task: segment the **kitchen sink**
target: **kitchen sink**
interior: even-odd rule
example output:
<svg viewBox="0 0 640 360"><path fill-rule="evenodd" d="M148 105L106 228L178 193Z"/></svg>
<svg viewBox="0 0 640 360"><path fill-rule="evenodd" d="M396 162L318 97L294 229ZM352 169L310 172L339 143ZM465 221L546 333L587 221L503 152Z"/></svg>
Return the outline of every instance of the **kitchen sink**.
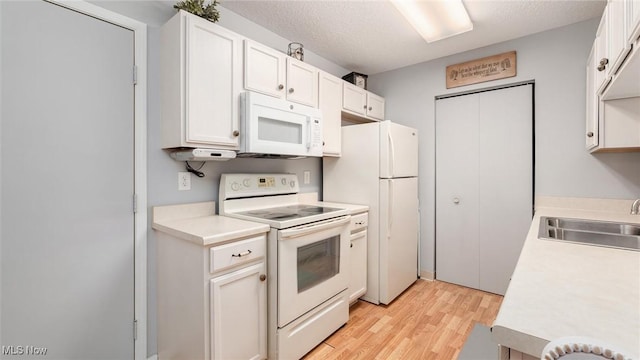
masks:
<svg viewBox="0 0 640 360"><path fill-rule="evenodd" d="M538 238L545 239L558 240L590 245L618 248L622 249L640 251L640 225L635 224L611 222L581 219L548 217L541 217Z"/></svg>

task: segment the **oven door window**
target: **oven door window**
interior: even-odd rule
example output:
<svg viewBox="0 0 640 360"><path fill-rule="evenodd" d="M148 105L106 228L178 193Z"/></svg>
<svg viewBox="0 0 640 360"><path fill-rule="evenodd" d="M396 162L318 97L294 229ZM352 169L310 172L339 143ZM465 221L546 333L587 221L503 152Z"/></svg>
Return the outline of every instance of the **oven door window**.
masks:
<svg viewBox="0 0 640 360"><path fill-rule="evenodd" d="M297 286L298 294L337 275L340 271L340 236L335 236L301 247L297 248Z"/></svg>

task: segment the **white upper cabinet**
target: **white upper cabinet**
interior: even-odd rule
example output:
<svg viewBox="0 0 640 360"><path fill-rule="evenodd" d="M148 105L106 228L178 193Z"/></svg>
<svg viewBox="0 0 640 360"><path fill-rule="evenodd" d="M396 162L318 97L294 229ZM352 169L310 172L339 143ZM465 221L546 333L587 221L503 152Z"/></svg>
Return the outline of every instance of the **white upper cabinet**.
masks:
<svg viewBox="0 0 640 360"><path fill-rule="evenodd" d="M640 0L625 0L626 11L626 27L627 43L631 44L636 42L640 36Z"/></svg>
<svg viewBox="0 0 640 360"><path fill-rule="evenodd" d="M380 120L384 120L385 103L385 99L362 88L347 82L343 82L343 110L347 116L348 119L355 120L362 120L360 118L376 121ZM354 119L353 115L357 115Z"/></svg>
<svg viewBox="0 0 640 360"><path fill-rule="evenodd" d="M366 113L367 92L362 88L356 86L350 83L343 82L343 109L364 116Z"/></svg>
<svg viewBox="0 0 640 360"><path fill-rule="evenodd" d="M245 89L284 99L286 77L285 73L286 65L286 55L266 46L250 40L245 40L244 43L244 85Z"/></svg>
<svg viewBox="0 0 640 360"><path fill-rule="evenodd" d="M310 65L291 57L287 57L287 93L286 98L290 101L313 107L318 107L318 69Z"/></svg>
<svg viewBox="0 0 640 360"><path fill-rule="evenodd" d="M373 93L367 92L367 102L366 115L371 118L379 120L384 120L385 100L381 97Z"/></svg>
<svg viewBox="0 0 640 360"><path fill-rule="evenodd" d="M161 61L162 83L161 88L162 108L163 148L186 147L201 147L218 148L234 150L238 148L238 133L239 127L238 102L241 85L242 63L240 41L240 36L217 25L196 16L181 11L162 27L162 57Z"/></svg>
<svg viewBox="0 0 640 360"><path fill-rule="evenodd" d="M607 76L608 72L607 67L609 66L608 51L608 12L605 10L596 34L595 45L595 54L596 64L595 87L598 93L602 92L611 79L611 77Z"/></svg>
<svg viewBox="0 0 640 360"><path fill-rule="evenodd" d="M318 69L310 65L292 58L276 50L250 40L245 40L244 52L245 63L244 72L244 86L246 90L254 91L279 98L285 98L290 101L313 107L318 107Z"/></svg>
<svg viewBox="0 0 640 360"><path fill-rule="evenodd" d="M598 145L598 96L596 95L595 82L595 76L597 72L596 68L598 64L595 57L595 43L587 60L586 77L586 130L585 135L586 147L589 151Z"/></svg>
<svg viewBox="0 0 640 360"><path fill-rule="evenodd" d="M608 57L607 75L611 76L616 73L626 56L631 49L631 45L627 40L626 31L625 12L626 0L610 0L607 6L608 28L607 32L608 44L607 59Z"/></svg>
<svg viewBox="0 0 640 360"><path fill-rule="evenodd" d="M319 92L318 96L319 104L319 108L322 114L323 128L323 156L341 156L341 115L343 95L342 96L343 86L343 80L325 72L320 71L318 75L319 81Z"/></svg>

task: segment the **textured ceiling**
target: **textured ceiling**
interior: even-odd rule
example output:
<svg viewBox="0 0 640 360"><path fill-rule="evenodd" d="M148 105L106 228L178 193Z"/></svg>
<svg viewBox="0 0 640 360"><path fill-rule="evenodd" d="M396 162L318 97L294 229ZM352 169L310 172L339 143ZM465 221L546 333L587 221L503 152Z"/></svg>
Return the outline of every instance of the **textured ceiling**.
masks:
<svg viewBox="0 0 640 360"><path fill-rule="evenodd" d="M300 42L315 53L345 68L367 74L373 74L485 46L601 16L606 0L465 0L464 3L474 24L472 31L437 42L427 44L388 1L339 0L325 1L293 0L223 0L221 5L291 41Z"/></svg>

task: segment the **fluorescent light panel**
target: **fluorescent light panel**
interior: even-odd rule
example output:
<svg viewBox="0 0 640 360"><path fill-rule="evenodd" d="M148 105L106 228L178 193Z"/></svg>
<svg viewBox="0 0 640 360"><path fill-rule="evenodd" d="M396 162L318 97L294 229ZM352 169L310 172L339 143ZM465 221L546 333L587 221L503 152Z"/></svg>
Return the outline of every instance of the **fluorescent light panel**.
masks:
<svg viewBox="0 0 640 360"><path fill-rule="evenodd" d="M443 39L469 31L473 29L473 25L465 8L461 0L391 0L391 2L428 43Z"/></svg>

